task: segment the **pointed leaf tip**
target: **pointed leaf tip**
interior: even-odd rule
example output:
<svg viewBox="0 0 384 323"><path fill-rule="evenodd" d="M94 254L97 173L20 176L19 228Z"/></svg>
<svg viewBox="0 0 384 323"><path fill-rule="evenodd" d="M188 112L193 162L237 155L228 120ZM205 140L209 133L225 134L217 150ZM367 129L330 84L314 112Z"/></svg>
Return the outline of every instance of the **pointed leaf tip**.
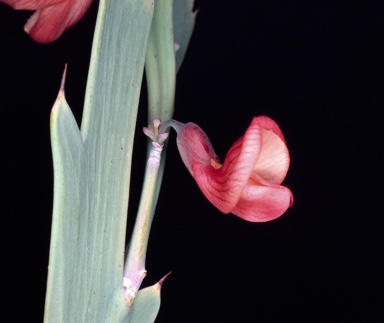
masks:
<svg viewBox="0 0 384 323"><path fill-rule="evenodd" d="M161 287L165 280L172 272L169 272L155 284L149 287L139 290L134 300L131 308L128 314L128 323L153 323L157 316L160 306L160 299Z"/></svg>
<svg viewBox="0 0 384 323"><path fill-rule="evenodd" d="M64 92L65 80L66 80L67 68L67 64L66 62L64 69L61 82L60 88L60 92Z"/></svg>
<svg viewBox="0 0 384 323"><path fill-rule="evenodd" d="M160 284L158 285L162 286L164 282L172 272L171 270L170 272L165 275L164 277L159 280L157 284Z"/></svg>

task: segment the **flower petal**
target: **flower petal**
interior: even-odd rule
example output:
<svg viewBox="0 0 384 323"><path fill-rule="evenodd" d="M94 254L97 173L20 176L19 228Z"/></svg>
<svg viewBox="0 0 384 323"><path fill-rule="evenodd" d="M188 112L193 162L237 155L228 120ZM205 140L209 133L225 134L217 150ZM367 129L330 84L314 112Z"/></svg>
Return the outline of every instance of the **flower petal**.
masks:
<svg viewBox="0 0 384 323"><path fill-rule="evenodd" d="M258 124L252 123L247 130L244 136L239 139L230 149L226 157L223 165L220 169L216 169L211 166L204 166L196 163L193 167L195 180L204 194L208 199L213 204L224 213L228 213L232 211L238 202L242 193L255 166L259 157L261 149L262 131Z"/></svg>
<svg viewBox="0 0 384 323"><path fill-rule="evenodd" d="M52 6L62 2L68 1L66 0L0 0L0 2L6 3L14 9L17 10L36 10Z"/></svg>
<svg viewBox="0 0 384 323"><path fill-rule="evenodd" d="M288 149L281 131L277 124L270 118L262 116L254 118L244 135L232 145L222 165L217 162L216 155L206 134L196 125L192 123L184 125L173 120L167 121L168 125L174 127L178 134L177 140L178 146L182 159L203 193L211 203L224 213L233 213L247 221L256 222L263 222L275 219L284 213L293 204L293 195L288 188L280 185L284 179L288 170L290 161Z"/></svg>
<svg viewBox="0 0 384 323"><path fill-rule="evenodd" d="M258 117L254 117L252 121L252 124L255 124L266 130L270 130L273 131L285 144L285 140L284 137L280 128L275 121L270 118L266 116L260 116Z"/></svg>
<svg viewBox="0 0 384 323"><path fill-rule="evenodd" d="M57 39L66 30L76 23L85 15L91 4L92 0L67 0L65 1L53 6L47 7L41 10L37 10L25 24L24 29L29 34L31 38L40 43L49 43Z"/></svg>
<svg viewBox="0 0 384 323"><path fill-rule="evenodd" d="M0 0L0 2L3 2L18 10L37 10L32 15L24 26L24 30L29 34L31 38L40 43L49 43L57 39L66 30L78 22L85 14L89 8L93 0Z"/></svg>
<svg viewBox="0 0 384 323"><path fill-rule="evenodd" d="M282 215L293 203L293 194L287 187L278 185L269 185L259 177L257 182L254 175L252 178L243 191L241 196L235 208L231 212L247 221L254 222L263 222L275 219Z"/></svg>
<svg viewBox="0 0 384 323"><path fill-rule="evenodd" d="M263 116L261 117L253 118L252 124L259 125L262 129L262 135L261 152L258 160L253 172L257 174L270 183L275 184L281 184L285 177L289 169L290 159L288 149L281 131L277 124L270 118Z"/></svg>

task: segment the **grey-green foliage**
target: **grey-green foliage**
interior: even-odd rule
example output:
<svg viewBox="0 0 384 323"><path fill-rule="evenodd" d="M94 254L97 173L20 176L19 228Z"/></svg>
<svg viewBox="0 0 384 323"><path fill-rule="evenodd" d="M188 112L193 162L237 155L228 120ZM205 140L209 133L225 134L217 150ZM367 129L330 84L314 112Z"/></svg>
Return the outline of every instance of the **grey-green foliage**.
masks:
<svg viewBox="0 0 384 323"><path fill-rule="evenodd" d="M153 119L158 118L163 121L169 120L173 117L176 86L176 74L181 65L192 34L195 22L196 14L193 10L194 0L157 0L155 6L155 10L148 42L145 67L146 71L148 92L148 123L152 123ZM165 164L166 142L163 152L159 174L156 186L156 200L159 193ZM176 43L178 48L175 53Z"/></svg>
<svg viewBox="0 0 384 323"><path fill-rule="evenodd" d="M63 97L56 102L51 119L52 146L54 165L54 204L47 291L45 313L45 322L119 322L127 310L123 301L122 281L129 186L132 150L137 110L143 73L145 52L153 11L153 0L127 0L121 1L101 0L95 31L83 118L80 132L70 110ZM68 74L72 70L69 65Z"/></svg>
<svg viewBox="0 0 384 323"><path fill-rule="evenodd" d="M121 1L101 0L96 25L82 122L80 131L61 90L52 112L51 119L51 136L54 166L54 203L45 315L45 322L63 323L82 322L113 322L149 323L154 321L160 306L160 284L140 290L129 312L124 301L122 282L132 149L138 104L143 73L144 59L147 47L154 6L153 0L125 0ZM172 23L167 23L165 58L166 64L160 62L156 67L160 73L168 71L167 84L158 92L160 96L167 96L166 107L172 115L175 84L175 74L184 56L194 24L195 16L192 12L193 1L186 0L156 0L163 3L166 11L174 16L175 41L181 46L174 57ZM154 88L159 88L162 81L155 78ZM153 40L158 43L158 34L155 29ZM160 109L165 107L161 104L154 109ZM69 65L68 73L72 72Z"/></svg>
<svg viewBox="0 0 384 323"><path fill-rule="evenodd" d="M185 55L191 37L195 22L197 11L193 12L194 0L174 0L173 9L173 23L174 37L174 41L178 44L179 48L176 52L176 66L177 72L181 65Z"/></svg>
<svg viewBox="0 0 384 323"><path fill-rule="evenodd" d="M164 121L173 118L174 100L176 85L176 73L182 64L195 23L196 12L192 12L194 0L157 0L155 6L155 11L148 42L148 46L146 56L146 70L148 89L148 106L149 104L148 122L151 123L153 119L158 118ZM175 53L175 46L178 47Z"/></svg>
<svg viewBox="0 0 384 323"><path fill-rule="evenodd" d="M136 297L129 314L127 322L132 323L149 323L154 322L157 316L160 306L160 294L161 284L158 283L154 285L143 289L139 291Z"/></svg>

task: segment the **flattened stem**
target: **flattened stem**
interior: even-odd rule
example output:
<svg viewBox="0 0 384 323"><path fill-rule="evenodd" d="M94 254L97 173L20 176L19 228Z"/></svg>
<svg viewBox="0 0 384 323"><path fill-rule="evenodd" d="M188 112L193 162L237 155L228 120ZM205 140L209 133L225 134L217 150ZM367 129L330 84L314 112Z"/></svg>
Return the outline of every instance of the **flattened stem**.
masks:
<svg viewBox="0 0 384 323"><path fill-rule="evenodd" d="M161 154L163 147L164 146L152 141L152 148L147 162L143 186L138 212L127 255L123 280L123 286L126 294L125 298L128 306L131 305L135 297L146 274L145 265L146 254L150 230L154 214L154 203L156 203L156 185L158 174L160 168Z"/></svg>

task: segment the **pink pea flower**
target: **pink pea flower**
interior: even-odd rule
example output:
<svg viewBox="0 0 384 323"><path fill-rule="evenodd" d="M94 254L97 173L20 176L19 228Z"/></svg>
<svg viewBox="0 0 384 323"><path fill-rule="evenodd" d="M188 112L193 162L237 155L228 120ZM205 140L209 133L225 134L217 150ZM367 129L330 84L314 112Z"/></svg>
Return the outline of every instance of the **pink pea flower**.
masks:
<svg viewBox="0 0 384 323"><path fill-rule="evenodd" d="M34 14L32 15L24 26L24 30L29 34L32 39L39 43L47 44L57 39L66 30L78 22L85 14L88 10L93 0L0 0L0 2L3 2L9 5L16 10L35 10Z"/></svg>
<svg viewBox="0 0 384 323"><path fill-rule="evenodd" d="M271 119L264 116L254 118L243 136L232 145L222 165L221 164L207 136L201 128L193 123L182 124L174 120L166 121L161 129L171 126L177 131L177 144L181 157L187 168L208 200L221 211L226 214L231 212L245 220L253 222L263 222L275 219L283 214L293 203L293 195L287 187L280 185L284 179L289 168L290 160L288 149L282 133L278 125Z"/></svg>

